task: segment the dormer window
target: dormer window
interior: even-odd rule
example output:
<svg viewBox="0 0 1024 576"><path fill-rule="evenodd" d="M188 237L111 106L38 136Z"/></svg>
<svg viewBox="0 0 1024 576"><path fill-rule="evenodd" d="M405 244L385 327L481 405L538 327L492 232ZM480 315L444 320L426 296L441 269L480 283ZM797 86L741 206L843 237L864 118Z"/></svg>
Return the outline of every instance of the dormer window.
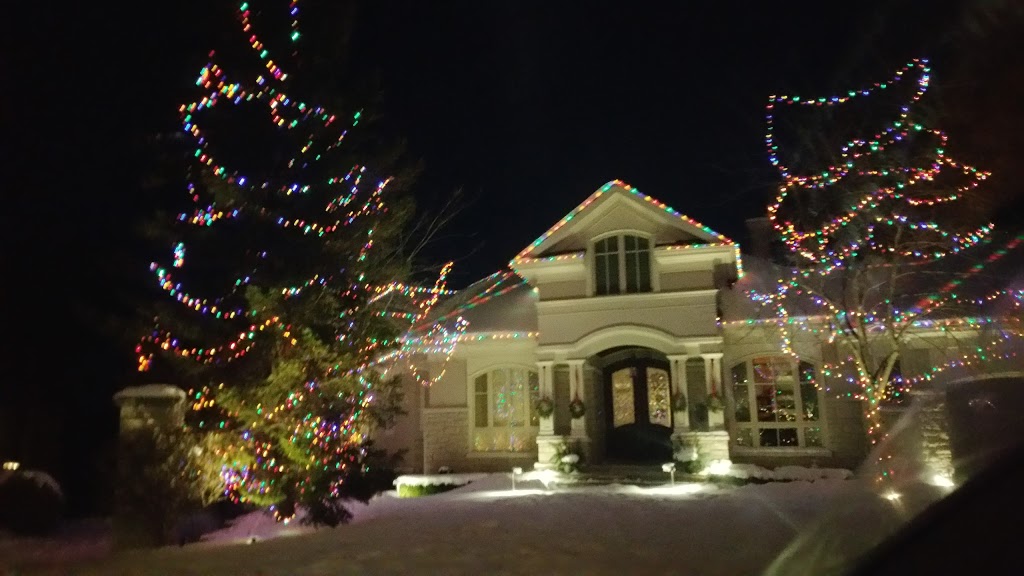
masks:
<svg viewBox="0 0 1024 576"><path fill-rule="evenodd" d="M633 235L622 234L606 237L595 242L594 247L595 294L600 295L647 292L651 291L650 243L648 239Z"/></svg>

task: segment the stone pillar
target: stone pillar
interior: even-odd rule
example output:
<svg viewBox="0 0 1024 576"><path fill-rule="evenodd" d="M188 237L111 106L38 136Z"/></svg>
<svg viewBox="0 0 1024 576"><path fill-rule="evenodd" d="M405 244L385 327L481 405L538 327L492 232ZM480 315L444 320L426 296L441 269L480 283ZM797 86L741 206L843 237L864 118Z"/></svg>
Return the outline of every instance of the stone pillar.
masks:
<svg viewBox="0 0 1024 576"><path fill-rule="evenodd" d="M112 397L120 412L120 431L121 435L144 428L174 428L182 425L184 421L184 412L185 392L175 386L163 384L151 384L123 389Z"/></svg>
<svg viewBox="0 0 1024 576"><path fill-rule="evenodd" d="M563 436L554 435L554 413L547 417L540 417L538 435L536 439L537 445L537 461L534 465L536 469L548 469L554 466L552 460L558 447L564 440ZM554 361L537 361L538 370L539 390L541 398L547 398L554 402Z"/></svg>
<svg viewBox="0 0 1024 576"><path fill-rule="evenodd" d="M709 431L725 430L724 414L725 406L725 397L722 389L721 364L722 353L707 353L701 355L705 363L705 379L707 392L709 396L713 393L717 396L723 408L719 412L708 410Z"/></svg>
<svg viewBox="0 0 1024 576"><path fill-rule="evenodd" d="M668 357L670 368L670 378L672 390L673 400L677 394L687 395L687 387L686 364L689 355L672 355ZM677 411L673 410L673 434L679 434L690 430L689 413L688 409ZM691 400L687 398L688 403Z"/></svg>
<svg viewBox="0 0 1024 576"><path fill-rule="evenodd" d="M919 408L918 417L918 427L920 435L920 456L926 475L925 481L941 485L954 481L954 470L949 432L949 424L945 391L932 388L926 389L916 389L911 390L911 396Z"/></svg>
<svg viewBox="0 0 1024 576"><path fill-rule="evenodd" d="M160 474L168 473L163 467L174 449L168 442L175 442L161 435L181 429L184 419L186 394L176 386L157 384L126 388L112 397L120 410L120 422L113 526L116 545L128 548L155 546L169 543L173 537L173 526L182 510L176 508L175 499L179 496Z"/></svg>

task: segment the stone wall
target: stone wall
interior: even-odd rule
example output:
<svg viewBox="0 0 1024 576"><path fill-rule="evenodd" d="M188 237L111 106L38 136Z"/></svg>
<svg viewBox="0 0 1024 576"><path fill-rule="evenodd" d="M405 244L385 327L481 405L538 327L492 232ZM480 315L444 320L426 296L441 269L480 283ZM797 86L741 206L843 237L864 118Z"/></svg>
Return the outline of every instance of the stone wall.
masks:
<svg viewBox="0 0 1024 576"><path fill-rule="evenodd" d="M724 431L691 431L674 435L674 444L680 448L675 453L676 458L685 461L689 459L695 449L700 458L708 462L715 460L730 460L729 445L729 434Z"/></svg>
<svg viewBox="0 0 1024 576"><path fill-rule="evenodd" d="M423 431L422 439L423 474L436 474L441 466L449 467L453 472L501 472L510 471L513 466L520 466L531 470L537 458L536 451L517 453L472 453L469 444L468 409L464 408L425 408L422 419Z"/></svg>
<svg viewBox="0 0 1024 576"><path fill-rule="evenodd" d="M423 438L423 472L427 474L437 473L439 467L446 466L457 472L471 471L471 467L467 465L468 441L468 409L463 407L453 408L425 408L422 416Z"/></svg>
<svg viewBox="0 0 1024 576"><path fill-rule="evenodd" d="M823 403L827 431L826 446L832 451L833 455L829 462L820 462L819 465L825 465L853 469L862 463L869 450L867 434L864 420L862 403L857 400L837 399L830 396Z"/></svg>

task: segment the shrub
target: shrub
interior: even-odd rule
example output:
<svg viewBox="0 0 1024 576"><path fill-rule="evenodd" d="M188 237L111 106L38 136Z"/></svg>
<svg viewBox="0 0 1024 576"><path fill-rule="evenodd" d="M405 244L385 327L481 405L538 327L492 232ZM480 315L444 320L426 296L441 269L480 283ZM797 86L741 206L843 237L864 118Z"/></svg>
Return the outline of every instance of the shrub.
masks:
<svg viewBox="0 0 1024 576"><path fill-rule="evenodd" d="M432 495L447 492L461 486L457 484L438 484L416 485L400 484L397 489L397 495L401 498L412 498Z"/></svg>
<svg viewBox="0 0 1024 576"><path fill-rule="evenodd" d="M115 490L117 506L114 522L115 539L120 547L142 547L182 543L189 539L176 533L176 526L218 499L223 491L223 483L213 462L203 459L202 455L209 452L201 438L181 428L166 430L154 428L142 428L122 432L120 439L119 472Z"/></svg>
<svg viewBox="0 0 1024 576"><path fill-rule="evenodd" d="M0 479L0 525L18 535L39 536L50 534L56 529L60 519L63 498L58 485L49 475L41 472L27 471L11 473Z"/></svg>

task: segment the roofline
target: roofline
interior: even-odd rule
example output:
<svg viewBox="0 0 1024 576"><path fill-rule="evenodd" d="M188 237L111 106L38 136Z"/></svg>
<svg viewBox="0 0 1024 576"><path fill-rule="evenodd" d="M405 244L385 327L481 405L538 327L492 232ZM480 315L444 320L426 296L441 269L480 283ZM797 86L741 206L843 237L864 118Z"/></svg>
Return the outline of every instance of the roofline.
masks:
<svg viewBox="0 0 1024 576"><path fill-rule="evenodd" d="M652 197L644 194L630 185L617 179L608 182L599 188L558 222L550 228L514 257L510 264L511 265L530 258L534 250L564 225L576 217L596 200L606 192L617 186L646 201L691 225L701 229L706 233L720 240L723 245L739 245L732 240L697 221L681 213Z"/></svg>

